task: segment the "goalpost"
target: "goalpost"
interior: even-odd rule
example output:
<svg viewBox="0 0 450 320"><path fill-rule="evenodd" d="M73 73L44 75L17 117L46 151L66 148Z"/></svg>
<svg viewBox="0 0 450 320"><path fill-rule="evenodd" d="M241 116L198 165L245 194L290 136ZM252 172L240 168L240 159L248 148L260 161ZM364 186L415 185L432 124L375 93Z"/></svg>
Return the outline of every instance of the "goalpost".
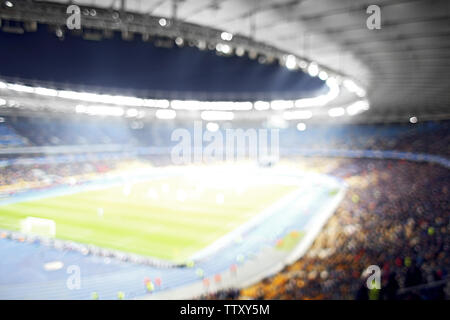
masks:
<svg viewBox="0 0 450 320"><path fill-rule="evenodd" d="M25 219L21 220L21 232L27 234L31 234L49 237L55 237L56 233L56 223L52 220L32 217L28 217Z"/></svg>

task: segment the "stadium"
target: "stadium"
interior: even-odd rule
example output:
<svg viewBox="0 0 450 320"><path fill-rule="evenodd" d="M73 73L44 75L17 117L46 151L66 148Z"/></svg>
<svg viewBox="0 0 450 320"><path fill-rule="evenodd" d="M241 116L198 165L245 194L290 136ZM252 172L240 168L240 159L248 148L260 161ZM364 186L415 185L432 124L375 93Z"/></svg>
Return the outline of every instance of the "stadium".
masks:
<svg viewBox="0 0 450 320"><path fill-rule="evenodd" d="M172 299L311 300L445 300L449 299L450 243L450 148L449 34L450 7L447 1L400 0L396 1L298 0L237 1L231 0L86 0L74 1L0 0L0 300L165 300Z"/></svg>

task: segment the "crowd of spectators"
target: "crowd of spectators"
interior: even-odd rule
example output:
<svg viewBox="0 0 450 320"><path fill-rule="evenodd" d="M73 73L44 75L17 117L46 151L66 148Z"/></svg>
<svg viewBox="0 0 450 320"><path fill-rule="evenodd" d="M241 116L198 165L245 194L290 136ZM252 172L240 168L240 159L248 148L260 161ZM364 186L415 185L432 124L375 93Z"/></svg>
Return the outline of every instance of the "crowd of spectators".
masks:
<svg viewBox="0 0 450 320"><path fill-rule="evenodd" d="M336 161L312 159L308 161L312 167L330 168L329 173L344 179L350 185L346 196L335 213L323 229L306 255L274 276L267 278L255 285L240 291L239 298L244 299L441 299L448 297L446 282L450 268L450 216L449 197L450 177L448 169L437 165L404 161L366 160L361 159ZM367 268L372 265L380 266L382 276L381 290L369 290L366 282L368 275ZM222 299L231 299L237 296L233 290L214 294L203 298Z"/></svg>
<svg viewBox="0 0 450 320"><path fill-rule="evenodd" d="M96 175L110 171L116 168L118 162L111 160L76 162L32 164L8 165L0 168L1 172L0 179L0 196L6 196L18 192L22 192L31 189L37 189L48 188L57 185L65 184L69 183L73 184L79 182L84 178ZM79 180L75 179L76 176Z"/></svg>
<svg viewBox="0 0 450 320"><path fill-rule="evenodd" d="M120 119L88 118L79 116L65 117L1 117L0 128L0 147L23 146L95 145L100 144L108 144L134 146L155 146L166 147L175 144L171 139L171 134L175 127L171 123L151 122L144 122L140 120ZM305 131L298 131L294 125L280 130L280 147L311 150L330 149L359 150L395 150L446 156L450 156L450 151L448 147L450 140L448 133L450 129L450 121L430 122L383 124L308 124ZM187 123L182 126L189 130L193 130L193 123ZM244 123L237 128L243 129L254 128L250 122L247 128ZM234 128L232 123L228 123L219 129Z"/></svg>
<svg viewBox="0 0 450 320"><path fill-rule="evenodd" d="M339 125L339 124L315 124L308 125L306 130L300 132L293 128L284 129L280 131L280 146L283 148L299 148L309 150L327 150L331 149L342 150L390 150L446 156L450 156L450 151L448 147L450 144L450 121L441 121L439 122L426 122L413 124L407 123L399 124L376 124L372 125L354 124Z"/></svg>

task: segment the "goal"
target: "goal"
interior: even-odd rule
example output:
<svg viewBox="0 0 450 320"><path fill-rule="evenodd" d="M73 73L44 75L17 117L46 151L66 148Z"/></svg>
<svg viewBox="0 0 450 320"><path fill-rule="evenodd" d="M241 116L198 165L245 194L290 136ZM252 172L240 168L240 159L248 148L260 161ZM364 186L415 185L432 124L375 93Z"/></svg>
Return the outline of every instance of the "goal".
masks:
<svg viewBox="0 0 450 320"><path fill-rule="evenodd" d="M39 235L49 237L54 237L56 233L56 223L52 220L32 217L28 217L21 221L21 232L27 234Z"/></svg>

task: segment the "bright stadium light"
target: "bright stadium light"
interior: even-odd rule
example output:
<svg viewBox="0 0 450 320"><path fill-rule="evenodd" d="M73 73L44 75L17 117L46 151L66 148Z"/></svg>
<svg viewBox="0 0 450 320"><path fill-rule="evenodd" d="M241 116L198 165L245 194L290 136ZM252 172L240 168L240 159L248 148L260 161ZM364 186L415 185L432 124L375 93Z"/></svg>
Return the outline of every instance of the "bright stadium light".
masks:
<svg viewBox="0 0 450 320"><path fill-rule="evenodd" d="M178 45L176 46L181 46L185 43L184 42L183 38L179 37L178 36L175 40L175 43Z"/></svg>
<svg viewBox="0 0 450 320"><path fill-rule="evenodd" d="M253 106L251 102L243 102L221 101L214 101L212 102L202 102L200 103L202 111L203 110L208 110L227 111L242 111L251 110Z"/></svg>
<svg viewBox="0 0 450 320"><path fill-rule="evenodd" d="M221 33L221 39L225 41L231 41L233 37L233 35L231 33L227 32L226 33L225 31Z"/></svg>
<svg viewBox="0 0 450 320"><path fill-rule="evenodd" d="M23 85L15 84L7 84L7 88L14 91L19 92L30 93L34 93L34 88L32 87L27 86Z"/></svg>
<svg viewBox="0 0 450 320"><path fill-rule="evenodd" d="M270 127L283 129L288 127L288 125L287 121L280 116L276 115L268 118L267 125Z"/></svg>
<svg viewBox="0 0 450 320"><path fill-rule="evenodd" d="M233 112L221 111L203 111L201 114L201 118L206 121L220 121L220 120L224 121L229 120L233 120L234 118L234 114Z"/></svg>
<svg viewBox="0 0 450 320"><path fill-rule="evenodd" d="M175 110L165 109L161 109L156 111L155 115L158 119L162 119L167 120L174 119L176 116L176 112Z"/></svg>
<svg viewBox="0 0 450 320"><path fill-rule="evenodd" d="M206 126L207 130L211 132L215 132L219 130L219 126L218 124L213 122L208 122Z"/></svg>
<svg viewBox="0 0 450 320"><path fill-rule="evenodd" d="M168 100L164 99L160 100L148 99L143 99L142 104L143 107L157 108L161 108L162 109L167 108L170 106L170 102Z"/></svg>
<svg viewBox="0 0 450 320"><path fill-rule="evenodd" d="M44 88L38 87L40 88L35 88L34 93L41 95L50 96L56 96L58 95L58 91L57 90Z"/></svg>
<svg viewBox="0 0 450 320"><path fill-rule="evenodd" d="M417 117L413 116L411 117L410 117L409 121L411 122L409 123L416 124L418 121Z"/></svg>
<svg viewBox="0 0 450 320"><path fill-rule="evenodd" d="M85 113L87 109L86 106L82 105L77 105L75 108L76 113Z"/></svg>
<svg viewBox="0 0 450 320"><path fill-rule="evenodd" d="M109 103L113 103L118 105L137 106L141 106L143 103L142 99L134 97L122 96L121 96L120 96L100 95Z"/></svg>
<svg viewBox="0 0 450 320"><path fill-rule="evenodd" d="M349 91L353 93L354 93L360 97L364 97L366 94L365 90L354 82L354 81L349 79L345 79L343 82L344 87Z"/></svg>
<svg viewBox="0 0 450 320"><path fill-rule="evenodd" d="M120 116L124 114L123 109L121 108L105 106L96 105L92 105L90 106L86 106L85 111L85 113L90 115L97 116Z"/></svg>
<svg viewBox="0 0 450 320"><path fill-rule="evenodd" d="M303 69L306 69L308 65L308 63L306 61L302 60L299 62L299 67Z"/></svg>
<svg viewBox="0 0 450 320"><path fill-rule="evenodd" d="M327 72L323 71L320 71L318 76L319 78L320 79L324 81L328 79L328 75Z"/></svg>
<svg viewBox="0 0 450 320"><path fill-rule="evenodd" d="M294 101L288 100L274 100L270 102L271 108L271 109L276 110L282 110L292 108L294 105Z"/></svg>
<svg viewBox="0 0 450 320"><path fill-rule="evenodd" d="M266 101L256 101L254 104L255 111L256 110L261 111L270 109L270 103Z"/></svg>
<svg viewBox="0 0 450 320"><path fill-rule="evenodd" d="M137 109L133 108L131 108L126 111L126 116L129 117L134 117L138 116L139 113Z"/></svg>
<svg viewBox="0 0 450 320"><path fill-rule="evenodd" d="M329 100L326 94L322 96L317 96L319 97L300 99L295 101L295 107L298 108L305 108L322 106L326 104Z"/></svg>
<svg viewBox="0 0 450 320"><path fill-rule="evenodd" d="M161 18L160 20L159 18L159 24L160 26L165 27L167 24L167 20L165 18Z"/></svg>
<svg viewBox="0 0 450 320"><path fill-rule="evenodd" d="M1 98L0 99L0 106L6 105L6 100L5 100Z"/></svg>
<svg viewBox="0 0 450 320"><path fill-rule="evenodd" d="M232 49L231 50L231 46L227 44L218 43L216 46L216 50L221 53L228 54L230 54Z"/></svg>
<svg viewBox="0 0 450 320"><path fill-rule="evenodd" d="M54 271L62 269L64 267L64 263L60 261L52 261L44 264L44 270L49 271Z"/></svg>
<svg viewBox="0 0 450 320"><path fill-rule="evenodd" d="M335 107L337 108L332 108L328 110L328 112L329 116L334 117L339 117L344 115L345 113L345 109L341 107Z"/></svg>
<svg viewBox="0 0 450 320"><path fill-rule="evenodd" d="M328 86L329 90L328 97L329 101L333 100L339 96L340 92L340 88L336 78L332 77L329 77L326 81L326 85Z"/></svg>
<svg viewBox="0 0 450 320"><path fill-rule="evenodd" d="M331 77L326 80L326 84L330 90L324 95L311 98L299 99L295 101L295 108L299 108L320 107L325 105L333 100L339 96L340 90L339 86L335 78Z"/></svg>
<svg viewBox="0 0 450 320"><path fill-rule="evenodd" d="M257 110L284 110L294 108L306 108L323 106L339 96L340 92L340 87L336 79L327 75L326 84L329 89L327 93L316 97L293 100L258 101L254 102L246 101L208 101L186 100L146 99L130 96L124 96L71 91L67 90L57 90L39 87L37 88L17 84L13 84L0 82L0 88L5 87L11 90L49 96L57 96L61 98L82 101L87 103L80 103L85 107L91 103L96 103L114 105L121 107L145 107L161 109L166 109L172 106L172 109L183 110L224 111L246 111L254 109ZM117 109L112 112L114 116L120 113L126 114L124 109ZM89 113L94 114L96 111L90 107ZM321 78L326 79L322 70ZM353 108L349 108L349 113L353 113ZM109 110L105 113L109 115Z"/></svg>
<svg viewBox="0 0 450 320"><path fill-rule="evenodd" d="M346 109L348 115L352 116L368 110L369 110L369 105L368 101L364 100L360 100L348 106Z"/></svg>
<svg viewBox="0 0 450 320"><path fill-rule="evenodd" d="M200 103L200 109L203 110L211 110L224 111L228 111L233 110L233 102L225 101L214 101L212 102L204 102Z"/></svg>
<svg viewBox="0 0 450 320"><path fill-rule="evenodd" d="M171 108L175 109L190 110L198 110L200 107L200 102L196 100L171 100L170 103Z"/></svg>
<svg viewBox="0 0 450 320"><path fill-rule="evenodd" d="M237 47L235 52L237 56L242 57L245 53L245 49L241 47Z"/></svg>
<svg viewBox="0 0 450 320"><path fill-rule="evenodd" d="M19 92L32 93L40 95L58 97L60 98L90 102L120 105L122 106L139 107L168 108L170 103L165 99L158 100L148 99L143 99L135 97L125 96L119 96L104 94L99 94L87 92L79 92L67 90L57 90L40 87L36 88L18 84L6 83L0 82L0 89L5 88Z"/></svg>
<svg viewBox="0 0 450 320"><path fill-rule="evenodd" d="M283 114L283 118L286 120L304 120L312 118L313 114L311 111L307 110L299 110L295 111L285 111Z"/></svg>
<svg viewBox="0 0 450 320"><path fill-rule="evenodd" d="M295 69L297 65L297 61L294 55L288 55L285 59L285 66L290 70Z"/></svg>
<svg viewBox="0 0 450 320"><path fill-rule="evenodd" d="M123 108L119 107L106 106L100 105L87 105L89 106L81 105L77 105L75 109L77 113L83 113L91 115L106 116L123 116L125 112L124 112Z"/></svg>
<svg viewBox="0 0 450 320"><path fill-rule="evenodd" d="M143 102L142 106L145 107L156 107L156 100L150 99L144 99Z"/></svg>
<svg viewBox="0 0 450 320"><path fill-rule="evenodd" d="M155 107L160 108L167 108L171 105L170 104L169 100L163 99L159 100L155 100Z"/></svg>
<svg viewBox="0 0 450 320"><path fill-rule="evenodd" d="M253 108L253 104L250 102L236 102L232 105L234 106L234 110L244 111L247 110L251 110Z"/></svg>
<svg viewBox="0 0 450 320"><path fill-rule="evenodd" d="M231 53L231 48L230 46L225 44L222 49L223 53L227 54Z"/></svg>
<svg viewBox="0 0 450 320"><path fill-rule="evenodd" d="M221 101L208 101L186 100L173 100L169 103L173 109L182 110L199 110L232 111L244 111L251 110L253 106L251 102L243 102Z"/></svg>
<svg viewBox="0 0 450 320"><path fill-rule="evenodd" d="M99 94L83 92L65 91L58 91L58 97L68 99L85 101L90 102L103 103L119 105L132 106L144 106L144 100L139 98L126 96L119 96Z"/></svg>
<svg viewBox="0 0 450 320"><path fill-rule="evenodd" d="M202 102L200 108L202 110L207 110L226 111L231 111L235 110L234 103L230 101L215 101L211 102Z"/></svg>
<svg viewBox="0 0 450 320"><path fill-rule="evenodd" d="M310 63L309 67L308 68L308 72L311 77L316 77L319 73L319 69L316 63Z"/></svg>
<svg viewBox="0 0 450 320"><path fill-rule="evenodd" d="M83 100L82 97L81 93L72 91L62 90L58 92L58 97L68 99L79 100Z"/></svg>
<svg viewBox="0 0 450 320"><path fill-rule="evenodd" d="M306 124L304 123L298 123L296 128L297 128L298 131L305 131L306 129Z"/></svg>

